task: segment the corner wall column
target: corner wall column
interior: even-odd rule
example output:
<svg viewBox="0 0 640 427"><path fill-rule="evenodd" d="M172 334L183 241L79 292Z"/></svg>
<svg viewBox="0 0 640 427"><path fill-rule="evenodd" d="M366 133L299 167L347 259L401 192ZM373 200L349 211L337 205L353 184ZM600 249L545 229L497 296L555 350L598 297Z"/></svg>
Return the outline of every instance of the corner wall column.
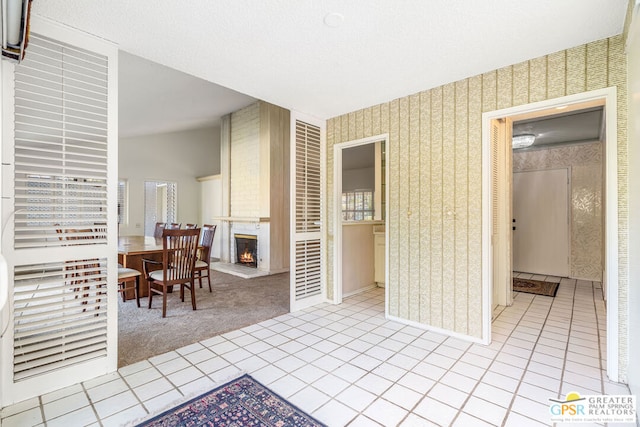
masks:
<svg viewBox="0 0 640 427"><path fill-rule="evenodd" d="M221 118L220 162L220 168L222 187L222 217L230 217L230 189L231 167L231 114L227 114ZM230 242L230 233L231 223L228 221L222 221L221 226L221 242ZM220 258L222 262L231 262L230 244L223 244L221 249Z"/></svg>

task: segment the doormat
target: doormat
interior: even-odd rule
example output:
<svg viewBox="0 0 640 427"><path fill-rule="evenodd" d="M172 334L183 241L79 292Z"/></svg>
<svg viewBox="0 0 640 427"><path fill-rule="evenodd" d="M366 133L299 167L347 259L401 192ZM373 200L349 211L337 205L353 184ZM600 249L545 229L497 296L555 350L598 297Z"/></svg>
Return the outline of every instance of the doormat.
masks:
<svg viewBox="0 0 640 427"><path fill-rule="evenodd" d="M246 374L200 396L167 411L136 426L221 426L225 427L246 426L251 427L255 426L268 427L274 426L309 427L327 427L258 382L250 376Z"/></svg>
<svg viewBox="0 0 640 427"><path fill-rule="evenodd" d="M513 278L513 290L518 292L529 293L539 295L555 297L559 286L559 283L546 282L542 281L527 279Z"/></svg>

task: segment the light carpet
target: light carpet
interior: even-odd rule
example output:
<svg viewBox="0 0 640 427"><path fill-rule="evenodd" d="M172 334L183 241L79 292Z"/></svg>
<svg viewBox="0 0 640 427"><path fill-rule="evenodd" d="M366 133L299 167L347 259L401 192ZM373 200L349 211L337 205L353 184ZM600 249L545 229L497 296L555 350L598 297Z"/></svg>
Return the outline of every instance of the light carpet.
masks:
<svg viewBox="0 0 640 427"><path fill-rule="evenodd" d="M174 293L168 295L167 317L162 319L162 296L154 296L152 309L148 309L148 297L141 298L141 307L137 308L134 298L124 303L119 297L118 356L118 366L122 367L221 334L263 321L289 312L289 273L285 273L251 279L245 279L212 270L211 275L213 292L210 293L205 279L202 289L197 288L196 293L197 310L192 311L189 292L185 290L185 303L180 301L178 286Z"/></svg>

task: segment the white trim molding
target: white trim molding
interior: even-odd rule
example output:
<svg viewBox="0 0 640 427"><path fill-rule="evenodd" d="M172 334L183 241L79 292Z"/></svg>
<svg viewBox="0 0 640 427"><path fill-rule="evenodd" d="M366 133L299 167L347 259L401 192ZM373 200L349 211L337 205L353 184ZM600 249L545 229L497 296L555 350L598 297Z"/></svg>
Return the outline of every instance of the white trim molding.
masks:
<svg viewBox="0 0 640 427"><path fill-rule="evenodd" d="M333 174L333 192L334 199L333 222L334 226L333 235L333 293L334 297L332 302L335 304L340 304L343 298L342 291L343 287L342 280L342 212L341 208L342 200L342 150L358 146L384 141L386 146L385 153L385 164L388 164L388 150L389 138L388 134L381 134L365 138L333 144L334 155ZM385 234L385 280L388 284L388 231ZM388 166L385 170L385 180L386 186L385 200L388 200ZM385 314L388 314L388 300L387 296L389 287L385 285ZM388 208L389 204L386 202L385 215L385 224L389 215Z"/></svg>
<svg viewBox="0 0 640 427"><path fill-rule="evenodd" d="M617 135L617 90L615 86L602 89L484 113L482 117L482 186L483 190L482 207L482 247L483 251L482 260L483 329L483 343L487 344L491 342L491 283L493 274L492 269L491 236L491 172L490 127L491 120L540 111L576 104L598 101L604 101L606 131L605 154L605 180L606 184L605 197L605 272L607 311L607 375L613 381L618 381L619 342L618 281L618 187L617 150L618 146Z"/></svg>

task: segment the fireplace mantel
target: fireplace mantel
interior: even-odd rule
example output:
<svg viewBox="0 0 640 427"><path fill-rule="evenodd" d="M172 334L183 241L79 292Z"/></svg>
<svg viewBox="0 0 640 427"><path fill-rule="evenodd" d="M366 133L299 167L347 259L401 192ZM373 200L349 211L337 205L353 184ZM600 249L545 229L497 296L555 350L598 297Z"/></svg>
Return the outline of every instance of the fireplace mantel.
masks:
<svg viewBox="0 0 640 427"><path fill-rule="evenodd" d="M234 222L255 223L270 222L270 217L251 217L231 216L217 216L212 219L217 220L228 222Z"/></svg>

